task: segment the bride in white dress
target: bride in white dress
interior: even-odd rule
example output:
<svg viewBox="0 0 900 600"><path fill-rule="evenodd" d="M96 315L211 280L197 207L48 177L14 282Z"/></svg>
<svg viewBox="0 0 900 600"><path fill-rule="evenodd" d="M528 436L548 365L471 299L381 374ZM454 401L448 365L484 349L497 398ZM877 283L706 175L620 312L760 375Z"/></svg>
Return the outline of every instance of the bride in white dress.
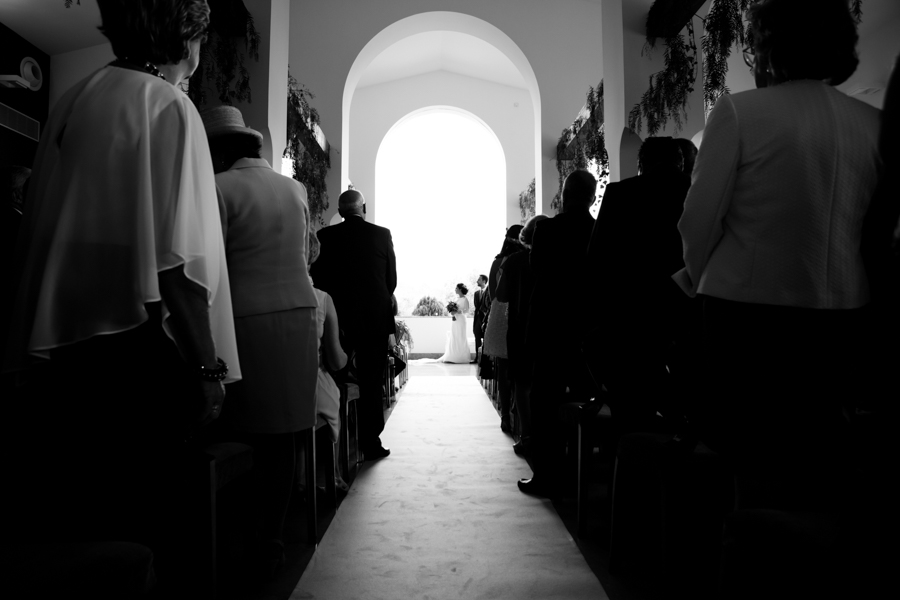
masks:
<svg viewBox="0 0 900 600"><path fill-rule="evenodd" d="M471 358L467 337L466 314L469 310L469 303L466 297L468 290L464 284L460 283L454 291L458 296L456 303L458 309L450 314L456 319L451 322L451 327L447 334L447 338L444 355L438 359L440 362L469 364Z"/></svg>

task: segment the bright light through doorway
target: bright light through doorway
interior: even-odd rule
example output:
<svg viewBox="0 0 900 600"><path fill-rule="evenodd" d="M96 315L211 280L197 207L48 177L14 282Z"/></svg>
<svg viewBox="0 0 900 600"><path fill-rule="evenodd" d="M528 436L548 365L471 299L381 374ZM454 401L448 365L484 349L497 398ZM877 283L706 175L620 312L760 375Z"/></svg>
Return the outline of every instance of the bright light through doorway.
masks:
<svg viewBox="0 0 900 600"><path fill-rule="evenodd" d="M397 258L398 284L396 295L402 315L410 315L421 296L432 296L444 303L456 295L452 293L456 283L463 282L468 286L470 304L478 273L488 273L491 262L501 247L506 225L506 166L503 151L495 135L480 121L466 113L448 108L436 108L409 117L395 126L383 140L376 159L376 223L391 229Z"/></svg>

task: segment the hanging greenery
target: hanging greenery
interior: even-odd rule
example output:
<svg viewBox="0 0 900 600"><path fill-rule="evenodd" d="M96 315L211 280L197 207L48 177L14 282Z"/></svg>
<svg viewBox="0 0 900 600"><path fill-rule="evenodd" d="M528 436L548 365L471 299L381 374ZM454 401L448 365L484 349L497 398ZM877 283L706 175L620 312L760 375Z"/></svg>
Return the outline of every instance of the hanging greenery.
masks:
<svg viewBox="0 0 900 600"><path fill-rule="evenodd" d="M596 89L590 86L586 99L586 104L573 123L563 130L557 144L556 163L558 174L558 190L550 205L551 209L559 211L562 207L562 192L565 179L573 170L582 169L593 170L598 179L598 192L604 190L609 178L609 161L605 146L603 107L603 81L601 80Z"/></svg>
<svg viewBox="0 0 900 600"><path fill-rule="evenodd" d="M681 33L665 38L664 69L650 76L648 89L644 93L639 103L634 106L629 115L629 127L639 135L644 121L646 121L648 136L655 136L671 119L675 124L675 133L679 132L687 118L687 106L697 78L697 50L692 19L687 22L687 39ZM655 38L648 38L645 50L655 47Z"/></svg>
<svg viewBox="0 0 900 600"><path fill-rule="evenodd" d="M527 220L536 215L535 211L536 205L535 201L536 195L536 180L532 179L527 189L519 194L519 205L521 216L521 224L525 224Z"/></svg>
<svg viewBox="0 0 900 600"><path fill-rule="evenodd" d="M259 61L259 47L261 39L255 28L252 16L245 6L242 0L207 0L210 7L210 21L207 40L201 48L200 60L197 68L191 78L186 93L198 108L205 104L209 84L214 85L214 90L220 102L226 105L231 105L236 101L251 102L250 75L244 64L245 51L255 60Z"/></svg>
<svg viewBox="0 0 900 600"><path fill-rule="evenodd" d="M664 69L650 77L650 86L639 103L632 110L629 117L629 127L639 134L643 119L647 122L648 135L653 136L671 120L675 123L676 134L681 129L686 112L687 102L696 79L697 65L697 48L694 40L693 19L689 18L686 23L687 43L681 34L665 39L666 48ZM751 44L752 37L749 25L744 23L745 11L760 0L712 0L707 16L703 21L705 33L701 42L701 50L703 54L703 93L705 114L709 114L719 97L730 92L726 84L728 68L727 62L734 47L739 51ZM851 13L859 24L862 17L861 0L850 0ZM648 44L652 49L656 39L650 35L648 12ZM661 0L656 0L651 8L652 13Z"/></svg>
<svg viewBox="0 0 900 600"><path fill-rule="evenodd" d="M284 157L293 159L293 177L306 187L311 218L312 222L318 223L320 227L325 225L323 216L329 205L326 183L327 174L330 168L330 155L327 142L322 145L319 140L324 139L319 126L320 119L317 110L308 103L315 96L304 86L288 73L287 146L284 153Z"/></svg>

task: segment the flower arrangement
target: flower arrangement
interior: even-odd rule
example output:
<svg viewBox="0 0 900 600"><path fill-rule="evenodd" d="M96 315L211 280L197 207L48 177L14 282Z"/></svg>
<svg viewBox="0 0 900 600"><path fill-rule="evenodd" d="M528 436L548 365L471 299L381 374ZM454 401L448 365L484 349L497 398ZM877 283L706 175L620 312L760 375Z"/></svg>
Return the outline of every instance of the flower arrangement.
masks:
<svg viewBox="0 0 900 600"><path fill-rule="evenodd" d="M457 320L455 315L454 313L459 313L458 306L456 303L451 301L447 305L447 311L451 314L453 322Z"/></svg>
<svg viewBox="0 0 900 600"><path fill-rule="evenodd" d="M414 344L409 327L403 320L395 319L397 334L397 340L398 344L404 344L410 349L414 348Z"/></svg>

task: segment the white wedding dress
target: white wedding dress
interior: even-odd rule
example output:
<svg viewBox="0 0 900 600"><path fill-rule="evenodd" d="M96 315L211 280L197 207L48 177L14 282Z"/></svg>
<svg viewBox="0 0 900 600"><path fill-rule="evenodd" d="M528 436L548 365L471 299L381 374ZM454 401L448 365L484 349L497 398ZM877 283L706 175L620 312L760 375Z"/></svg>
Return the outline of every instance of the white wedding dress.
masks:
<svg viewBox="0 0 900 600"><path fill-rule="evenodd" d="M439 358L439 362L456 363L468 364L471 360L467 335L467 320L465 315L469 310L469 302L464 296L455 300L459 312L455 314L456 320L451 322L451 327L447 334L447 338L444 355Z"/></svg>

